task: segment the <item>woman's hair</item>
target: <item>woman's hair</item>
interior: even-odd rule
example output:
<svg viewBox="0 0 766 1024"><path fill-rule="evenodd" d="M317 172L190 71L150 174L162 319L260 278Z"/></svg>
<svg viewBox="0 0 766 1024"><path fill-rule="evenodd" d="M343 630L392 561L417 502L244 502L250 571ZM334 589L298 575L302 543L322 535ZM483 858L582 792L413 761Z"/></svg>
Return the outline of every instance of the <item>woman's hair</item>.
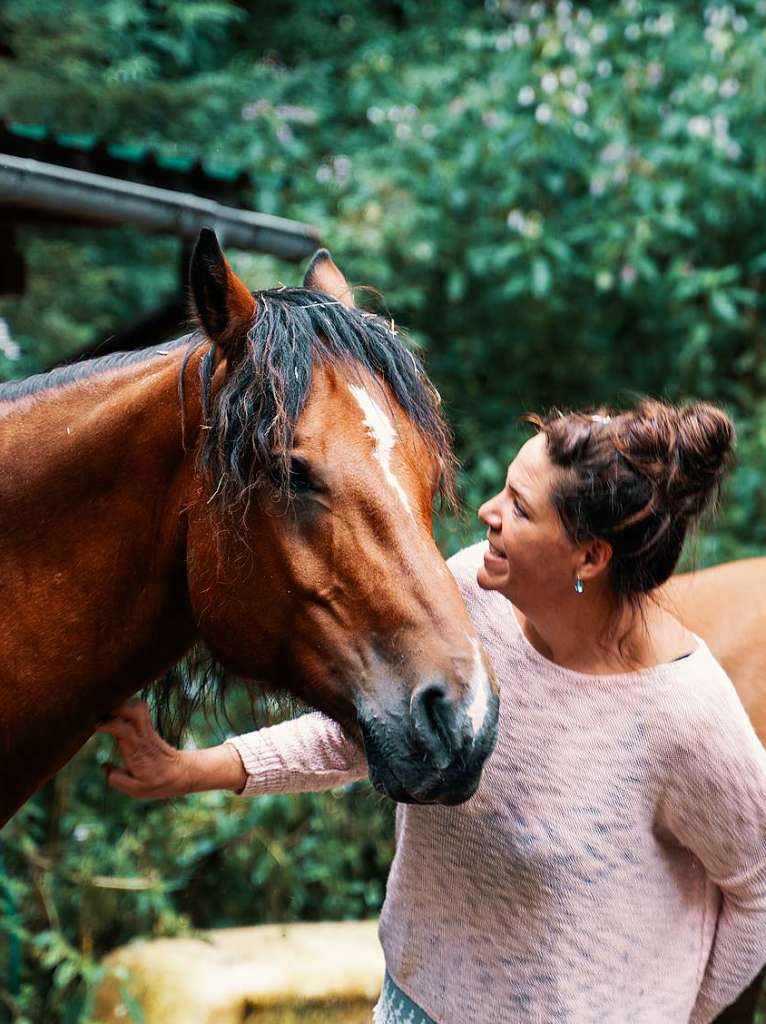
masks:
<svg viewBox="0 0 766 1024"><path fill-rule="evenodd" d="M612 413L602 408L590 411L564 412L555 410L544 418L531 413L522 417L545 435L549 459L560 470L551 496L569 538L576 544L593 538L608 541L613 552L609 568L611 585L617 598L634 602L667 580L677 564L689 528L707 510L717 505L721 483L732 461L735 427L726 413L708 402L680 406L645 398L630 410Z"/></svg>

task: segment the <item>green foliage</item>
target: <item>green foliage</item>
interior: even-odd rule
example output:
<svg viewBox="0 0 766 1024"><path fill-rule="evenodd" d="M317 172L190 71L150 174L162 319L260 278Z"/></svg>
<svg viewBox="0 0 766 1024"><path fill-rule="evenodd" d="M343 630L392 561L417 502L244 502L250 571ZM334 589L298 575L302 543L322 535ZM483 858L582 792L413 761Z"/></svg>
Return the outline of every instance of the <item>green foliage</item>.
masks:
<svg viewBox="0 0 766 1024"><path fill-rule="evenodd" d="M6 1L0 10L0 92L5 117L242 164L254 173L253 208L315 222L353 280L370 282L421 346L456 433L463 497L470 510L496 489L521 438L518 414L547 406L629 401L637 392L724 402L739 426L739 465L729 484L723 514L691 550L702 564L763 552L766 544L766 380L764 195L766 90L766 5L760 0L706 4L636 0L587 4L410 0L251 4L182 2L177 0ZM170 934L193 927L296 918L366 916L378 907L390 851L390 810L360 786L343 795L245 801L213 793L147 810L104 793L95 742L6 830L6 921L0 976L14 1019L87 1020L86 996L101 951L136 934ZM0 373L25 374L156 303L174 284L176 244L126 231L28 231L22 240L31 275L27 296L0 305L23 352L19 361L0 355ZM234 263L255 286L298 280L298 272L243 254ZM440 542L447 553L478 535L472 517L439 522ZM109 889L94 883L99 876L144 879L144 889ZM14 979L14 933L23 946L21 984Z"/></svg>
<svg viewBox="0 0 766 1024"><path fill-rule="evenodd" d="M100 767L109 754L112 742L98 736L34 799L2 830L6 875L0 869L0 902L5 901L0 932L0 994L16 1021L88 1020L87 1003L103 973L98 954L135 937L188 934L199 928L252 925L271 921L360 919L374 916L381 904L393 843L392 805L376 795L368 784L355 784L337 792L247 800L219 791L154 804L138 803L107 790ZM200 743L209 744L220 739L201 721L194 733Z"/></svg>

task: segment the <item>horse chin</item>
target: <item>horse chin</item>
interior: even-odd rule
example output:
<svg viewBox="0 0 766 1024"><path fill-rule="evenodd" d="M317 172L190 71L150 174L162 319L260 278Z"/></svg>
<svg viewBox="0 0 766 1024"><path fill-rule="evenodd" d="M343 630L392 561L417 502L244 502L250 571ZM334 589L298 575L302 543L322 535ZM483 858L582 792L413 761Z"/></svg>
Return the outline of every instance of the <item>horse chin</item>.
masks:
<svg viewBox="0 0 766 1024"><path fill-rule="evenodd" d="M458 786L447 786L437 784L431 788L414 790L405 788L393 773L371 763L370 768L370 779L375 789L383 795L398 803L427 806L432 805L457 805L465 802L473 796L479 786L481 771L478 772L476 778L465 784Z"/></svg>
<svg viewBox="0 0 766 1024"><path fill-rule="evenodd" d="M418 746L417 740L408 730L396 740L380 721L368 716L360 716L359 720L369 769L370 780L378 792L397 802L420 805L458 805L470 799L478 789L484 764L495 746L498 702L496 696L491 703L488 724L466 749L457 754L449 765L436 767Z"/></svg>

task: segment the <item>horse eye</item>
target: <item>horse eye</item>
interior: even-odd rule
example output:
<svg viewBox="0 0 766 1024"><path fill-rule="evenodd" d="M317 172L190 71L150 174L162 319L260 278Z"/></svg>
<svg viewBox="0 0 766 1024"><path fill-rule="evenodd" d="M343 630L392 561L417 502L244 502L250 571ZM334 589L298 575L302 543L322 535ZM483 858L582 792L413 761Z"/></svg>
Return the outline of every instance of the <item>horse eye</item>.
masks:
<svg viewBox="0 0 766 1024"><path fill-rule="evenodd" d="M316 490L316 486L307 463L301 459L293 457L290 461L289 474L290 490L296 494L305 494L310 493Z"/></svg>

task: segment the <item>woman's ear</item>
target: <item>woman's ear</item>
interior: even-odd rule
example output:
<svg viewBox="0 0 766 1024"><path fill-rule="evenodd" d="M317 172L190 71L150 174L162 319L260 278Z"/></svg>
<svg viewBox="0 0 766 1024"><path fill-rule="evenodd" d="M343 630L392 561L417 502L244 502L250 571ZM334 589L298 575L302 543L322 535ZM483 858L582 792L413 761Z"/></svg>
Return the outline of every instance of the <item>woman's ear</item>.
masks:
<svg viewBox="0 0 766 1024"><path fill-rule="evenodd" d="M593 539L581 547L581 560L576 574L583 580L592 580L598 577L607 569L611 562L613 551L611 544L603 539Z"/></svg>

